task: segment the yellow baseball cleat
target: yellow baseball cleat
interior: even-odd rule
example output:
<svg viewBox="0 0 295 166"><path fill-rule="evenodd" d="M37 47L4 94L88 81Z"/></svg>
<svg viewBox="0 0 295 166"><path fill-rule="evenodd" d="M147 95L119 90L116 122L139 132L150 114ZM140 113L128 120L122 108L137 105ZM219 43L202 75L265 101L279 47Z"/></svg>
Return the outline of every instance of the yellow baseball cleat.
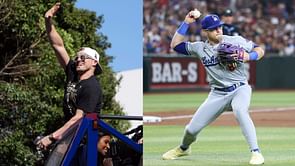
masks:
<svg viewBox="0 0 295 166"><path fill-rule="evenodd" d="M162 155L162 159L165 160L173 160L179 157L190 155L191 151L191 150L189 147L188 149L184 151L183 151L179 146L175 148L170 150L164 154Z"/></svg>
<svg viewBox="0 0 295 166"><path fill-rule="evenodd" d="M261 153L257 152L252 152L252 156L250 161L249 164L254 165L259 165L264 164L264 158Z"/></svg>

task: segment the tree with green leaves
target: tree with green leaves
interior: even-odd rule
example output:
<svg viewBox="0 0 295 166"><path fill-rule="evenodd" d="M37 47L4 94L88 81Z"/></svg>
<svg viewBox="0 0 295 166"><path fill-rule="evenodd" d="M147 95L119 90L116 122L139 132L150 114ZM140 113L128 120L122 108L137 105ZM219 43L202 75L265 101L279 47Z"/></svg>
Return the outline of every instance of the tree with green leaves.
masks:
<svg viewBox="0 0 295 166"><path fill-rule="evenodd" d="M40 134L48 134L61 126L63 117L62 108L63 92L65 77L63 70L58 65L53 50L48 41L45 30L44 15L47 10L56 2L54 1L32 0L28 1L14 0L0 0L0 42L0 125L1 129L0 138L0 163L6 165L35 165L37 160L35 146L32 141ZM62 11L58 13L55 19L55 24L59 33L63 38L67 52L73 57L75 52L83 46L87 46L96 49L101 56L100 61L104 72L99 76L103 91L103 103L102 114L123 115L122 108L114 99L116 93L115 89L119 85L120 81L115 79L115 74L109 66L113 57L105 55L105 50L112 45L107 41L107 37L100 33L97 33L97 29L101 28L103 21L103 16L98 16L93 12L75 8L73 0L62 0ZM106 121L120 131L125 131L129 126L127 122L116 120Z"/></svg>

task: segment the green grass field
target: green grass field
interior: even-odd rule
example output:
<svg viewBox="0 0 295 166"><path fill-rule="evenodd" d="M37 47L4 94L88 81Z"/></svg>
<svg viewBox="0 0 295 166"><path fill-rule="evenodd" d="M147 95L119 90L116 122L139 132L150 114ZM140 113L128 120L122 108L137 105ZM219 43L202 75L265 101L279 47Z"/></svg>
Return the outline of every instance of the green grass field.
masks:
<svg viewBox="0 0 295 166"><path fill-rule="evenodd" d="M144 165L147 166L240 166L249 165L248 163L251 156L246 142L240 130L239 126L232 127L216 126L207 126L200 134L197 142L192 145L192 155L184 157L180 159L171 161L162 160L161 157L166 151L179 145L183 134L184 126L154 126L144 125ZM265 158L265 166L295 166L295 128L271 127L257 127L257 134L260 147ZM197 92L199 93L153 94L145 94L143 98L144 100L144 113L151 112L162 112L186 110L194 110L204 101L208 94L207 92ZM251 108L270 108L295 107L295 91L283 91L285 92L276 91L268 92L254 91L252 95Z"/></svg>
<svg viewBox="0 0 295 166"><path fill-rule="evenodd" d="M173 94L169 93L159 94L148 94L143 96L144 104L144 113L151 112L158 112L173 111L177 111L185 109L189 110L193 110L197 107L207 98L208 92L198 92L194 93L177 93ZM271 108L280 107L295 107L295 90L291 91L283 91L285 92L277 91L273 91L269 92L265 91L254 91L252 95L251 107L263 107L268 108L273 107Z"/></svg>
<svg viewBox="0 0 295 166"><path fill-rule="evenodd" d="M243 166L248 164L251 154L248 149L247 143L242 135L239 127L212 127L210 126L204 129L200 134L197 142L192 145L192 155L184 157L177 160L169 161L161 159L162 154L168 150L177 146L180 142L182 137L184 126L144 126L144 166ZM260 147L265 158L265 165L270 166L295 166L295 128L274 128L260 127L256 129Z"/></svg>

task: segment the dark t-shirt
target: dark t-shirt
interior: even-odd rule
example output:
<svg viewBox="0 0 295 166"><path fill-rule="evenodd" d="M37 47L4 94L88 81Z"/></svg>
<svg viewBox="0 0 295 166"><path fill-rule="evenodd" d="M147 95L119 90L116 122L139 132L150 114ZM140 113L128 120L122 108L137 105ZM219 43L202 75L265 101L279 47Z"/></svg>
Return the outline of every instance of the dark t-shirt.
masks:
<svg viewBox="0 0 295 166"><path fill-rule="evenodd" d="M78 72L77 74L76 67L74 61L70 60L67 66L66 67L66 81L64 95L63 110L65 115L65 119L68 120L75 115L76 111L76 109L80 109L84 111L84 113L91 113L95 112L100 113L100 110L102 106L102 92L101 87L99 82L94 75L89 78L88 79L79 81Z"/></svg>
<svg viewBox="0 0 295 166"><path fill-rule="evenodd" d="M238 28L234 25L228 24L223 24L223 35L235 36L240 35L239 32Z"/></svg>

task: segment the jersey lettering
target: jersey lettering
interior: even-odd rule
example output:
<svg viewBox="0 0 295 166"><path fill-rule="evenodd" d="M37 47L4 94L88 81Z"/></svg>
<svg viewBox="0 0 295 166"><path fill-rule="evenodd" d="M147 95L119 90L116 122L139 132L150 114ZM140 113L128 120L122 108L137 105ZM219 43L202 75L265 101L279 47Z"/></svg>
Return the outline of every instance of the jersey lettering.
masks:
<svg viewBox="0 0 295 166"><path fill-rule="evenodd" d="M219 64L219 61L217 57L213 56L209 57L211 58L203 57L201 58L202 62L203 63L205 67L214 66Z"/></svg>

